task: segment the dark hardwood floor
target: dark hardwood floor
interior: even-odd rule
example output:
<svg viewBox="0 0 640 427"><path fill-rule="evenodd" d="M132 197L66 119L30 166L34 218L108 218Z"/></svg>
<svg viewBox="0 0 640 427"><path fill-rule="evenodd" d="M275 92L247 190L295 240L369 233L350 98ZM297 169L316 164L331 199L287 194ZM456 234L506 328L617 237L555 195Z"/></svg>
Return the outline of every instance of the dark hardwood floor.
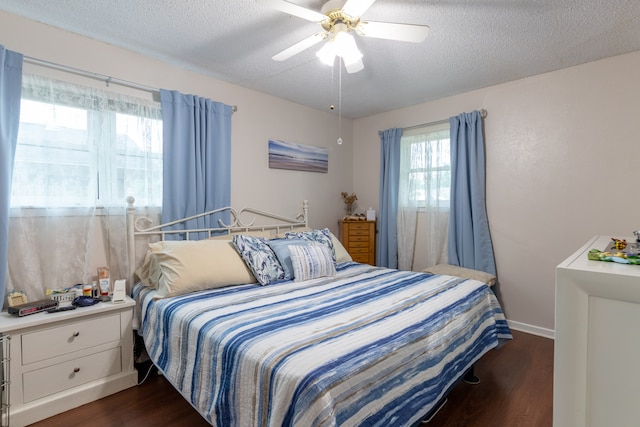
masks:
<svg viewBox="0 0 640 427"><path fill-rule="evenodd" d="M476 364L475 373L482 381L476 385L460 383L452 390L444 407L426 427L543 427L552 425L553 340L520 332L513 331L514 339L499 349L490 351ZM86 426L103 427L189 426L194 427L209 425L180 395L162 376L151 373L143 384L50 418L34 424L35 427L49 427L53 426L76 427Z"/></svg>

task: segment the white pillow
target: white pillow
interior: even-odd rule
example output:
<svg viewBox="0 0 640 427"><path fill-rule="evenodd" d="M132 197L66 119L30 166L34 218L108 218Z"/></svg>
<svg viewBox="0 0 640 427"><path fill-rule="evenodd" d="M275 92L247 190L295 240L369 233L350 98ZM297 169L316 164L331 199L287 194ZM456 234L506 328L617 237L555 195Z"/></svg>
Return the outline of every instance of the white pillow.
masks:
<svg viewBox="0 0 640 427"><path fill-rule="evenodd" d="M229 240L207 240L196 241L168 241L160 242L162 247L150 250L150 282L157 281L157 292L154 298L163 298L206 289L252 283L257 283L255 278Z"/></svg>
<svg viewBox="0 0 640 427"><path fill-rule="evenodd" d="M142 264L135 272L142 284L148 287L153 289L157 288L157 274L153 277L155 272L151 267L152 262L151 257L151 253L162 249L163 242L150 243L148 244L149 248L145 256L144 260Z"/></svg>
<svg viewBox="0 0 640 427"><path fill-rule="evenodd" d="M336 262L340 263L343 262L349 262L353 261L350 255L336 236L331 233L332 242L335 253Z"/></svg>
<svg viewBox="0 0 640 427"><path fill-rule="evenodd" d="M481 271L462 267L448 264L438 264L421 271L433 274L449 275L469 279L477 280L485 283L489 286L495 285L496 281L496 277L488 273Z"/></svg>

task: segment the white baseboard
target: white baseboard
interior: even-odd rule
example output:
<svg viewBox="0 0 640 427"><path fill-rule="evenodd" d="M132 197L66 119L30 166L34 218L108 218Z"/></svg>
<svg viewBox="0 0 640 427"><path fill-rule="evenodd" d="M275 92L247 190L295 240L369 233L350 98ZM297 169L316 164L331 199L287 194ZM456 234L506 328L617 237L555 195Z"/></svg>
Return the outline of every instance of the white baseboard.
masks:
<svg viewBox="0 0 640 427"><path fill-rule="evenodd" d="M551 329L547 329L515 321L507 320L508 325L511 329L535 335L551 339L555 339L555 331Z"/></svg>

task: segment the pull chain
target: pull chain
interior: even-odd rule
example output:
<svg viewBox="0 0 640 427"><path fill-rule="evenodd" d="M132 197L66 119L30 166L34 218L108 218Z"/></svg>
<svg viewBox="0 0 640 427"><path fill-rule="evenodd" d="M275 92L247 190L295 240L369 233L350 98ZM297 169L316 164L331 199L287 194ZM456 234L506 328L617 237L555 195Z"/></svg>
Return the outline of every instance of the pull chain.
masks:
<svg viewBox="0 0 640 427"><path fill-rule="evenodd" d="M338 99L338 135L337 144L342 146L343 141L341 137L341 127L342 105L342 57L340 57L339 66L339 70Z"/></svg>

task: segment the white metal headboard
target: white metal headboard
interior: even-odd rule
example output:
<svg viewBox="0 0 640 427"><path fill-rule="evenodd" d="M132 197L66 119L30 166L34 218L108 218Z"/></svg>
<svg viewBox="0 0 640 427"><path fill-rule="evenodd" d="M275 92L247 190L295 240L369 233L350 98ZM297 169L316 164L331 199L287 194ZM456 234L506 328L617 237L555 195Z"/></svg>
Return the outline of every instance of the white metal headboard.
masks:
<svg viewBox="0 0 640 427"><path fill-rule="evenodd" d="M208 233L209 238L216 235L255 231L271 231L275 234L308 227L308 216L309 204L307 200L303 200L303 212L291 218L253 208L244 208L237 210L231 207L224 207L189 217L154 226L152 220L145 216L135 217L135 198L130 195L127 199L126 219L127 229L127 253L129 261L128 277L130 286L135 283L136 257L136 238L140 236L156 237L164 241L167 235L182 234L185 240L190 240L190 236L194 233ZM181 230L166 230L167 227L199 218L225 212L230 212L231 224L225 224L219 219L219 227ZM244 214L250 214L252 218L248 221L242 219ZM258 217L261 221L270 221L265 224L255 224Z"/></svg>

